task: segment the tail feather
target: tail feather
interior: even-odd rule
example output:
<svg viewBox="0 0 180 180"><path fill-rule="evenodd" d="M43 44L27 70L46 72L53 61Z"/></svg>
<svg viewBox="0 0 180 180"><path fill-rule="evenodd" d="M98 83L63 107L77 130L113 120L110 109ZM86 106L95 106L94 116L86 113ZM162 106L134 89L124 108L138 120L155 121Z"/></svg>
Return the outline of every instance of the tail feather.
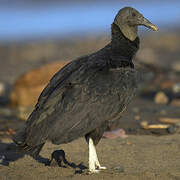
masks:
<svg viewBox="0 0 180 180"><path fill-rule="evenodd" d="M26 126L22 127L18 130L20 131L17 131L15 135L13 137L13 141L19 146L23 146L21 145L25 144L26 138L26 127L24 127Z"/></svg>
<svg viewBox="0 0 180 180"><path fill-rule="evenodd" d="M39 154L42 148L45 143L42 143L42 144L32 147L33 146L29 146L26 144L22 146L19 146L19 150L24 152L28 154L34 158L38 158L37 157Z"/></svg>
<svg viewBox="0 0 180 180"><path fill-rule="evenodd" d="M41 145L32 146L27 144L26 139L26 128L24 127L20 129L13 138L13 140L18 147L18 150L28 154L34 158L38 158L37 157L39 154L42 148L45 143L39 144Z"/></svg>

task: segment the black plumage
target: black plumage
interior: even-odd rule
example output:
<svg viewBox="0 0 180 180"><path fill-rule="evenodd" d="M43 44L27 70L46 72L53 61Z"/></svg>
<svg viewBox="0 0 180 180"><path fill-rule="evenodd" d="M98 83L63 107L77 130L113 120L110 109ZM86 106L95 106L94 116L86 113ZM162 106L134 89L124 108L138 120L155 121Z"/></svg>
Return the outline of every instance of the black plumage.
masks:
<svg viewBox="0 0 180 180"><path fill-rule="evenodd" d="M81 57L69 63L58 72L54 76L50 81L41 94L35 107L33 112L29 117L25 125L14 138L14 140L18 146L35 157L38 155L46 140L51 140L52 143L57 144L61 144L70 142L80 137L85 136L87 141L91 138L96 146L98 143L107 127L112 123L119 119L123 111L124 111L134 95L137 87L138 77L138 73L134 68L132 60L139 47L139 39L137 36L137 25L144 25L155 30L157 30L155 26L148 21L138 12L135 9L127 7L119 11L112 25L112 39L110 43L102 49L97 52L87 56ZM92 166L89 170L93 171Z"/></svg>

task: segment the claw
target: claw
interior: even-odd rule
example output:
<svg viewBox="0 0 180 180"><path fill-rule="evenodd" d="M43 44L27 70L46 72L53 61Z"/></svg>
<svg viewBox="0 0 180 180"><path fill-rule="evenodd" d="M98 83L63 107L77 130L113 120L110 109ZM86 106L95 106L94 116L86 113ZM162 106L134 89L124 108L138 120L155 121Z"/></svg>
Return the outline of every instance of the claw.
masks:
<svg viewBox="0 0 180 180"><path fill-rule="evenodd" d="M98 167L97 168L97 169L102 170L108 169L106 167L102 166Z"/></svg>
<svg viewBox="0 0 180 180"><path fill-rule="evenodd" d="M101 171L96 169L94 170L95 169L92 170L89 169L89 174L98 173Z"/></svg>

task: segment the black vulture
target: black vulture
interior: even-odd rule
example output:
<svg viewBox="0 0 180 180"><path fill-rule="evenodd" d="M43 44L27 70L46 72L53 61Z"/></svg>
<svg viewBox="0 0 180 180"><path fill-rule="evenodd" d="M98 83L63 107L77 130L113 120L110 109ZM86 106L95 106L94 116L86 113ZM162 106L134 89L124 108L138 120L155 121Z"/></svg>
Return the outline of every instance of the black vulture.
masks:
<svg viewBox="0 0 180 180"><path fill-rule="evenodd" d="M139 38L137 34L139 24L145 26L157 32L157 27L150 22L139 13L136 9L129 7L125 7L118 12L111 27L112 34L112 38L110 43L100 50L94 53L77 59L72 61L56 73L42 92L34 109L23 128L22 127L13 139L18 146L34 157L38 155L46 141L49 140L54 144L60 145L58 144L68 143L80 137L84 136L89 146L89 171L93 173L106 168L101 166L98 160L95 147L98 143L107 127L112 123L118 120L136 92L138 80L138 73L135 69L132 60L139 48Z"/></svg>

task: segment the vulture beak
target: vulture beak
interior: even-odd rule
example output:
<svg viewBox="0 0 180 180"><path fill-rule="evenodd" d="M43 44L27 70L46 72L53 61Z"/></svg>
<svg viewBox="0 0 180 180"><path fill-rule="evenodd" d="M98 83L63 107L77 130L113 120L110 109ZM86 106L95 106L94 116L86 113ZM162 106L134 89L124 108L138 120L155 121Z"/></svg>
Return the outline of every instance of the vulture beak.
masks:
<svg viewBox="0 0 180 180"><path fill-rule="evenodd" d="M150 21L143 17L140 22L140 25L146 26L148 28L153 30L154 31L158 31L158 30L157 26L156 26L150 22Z"/></svg>

